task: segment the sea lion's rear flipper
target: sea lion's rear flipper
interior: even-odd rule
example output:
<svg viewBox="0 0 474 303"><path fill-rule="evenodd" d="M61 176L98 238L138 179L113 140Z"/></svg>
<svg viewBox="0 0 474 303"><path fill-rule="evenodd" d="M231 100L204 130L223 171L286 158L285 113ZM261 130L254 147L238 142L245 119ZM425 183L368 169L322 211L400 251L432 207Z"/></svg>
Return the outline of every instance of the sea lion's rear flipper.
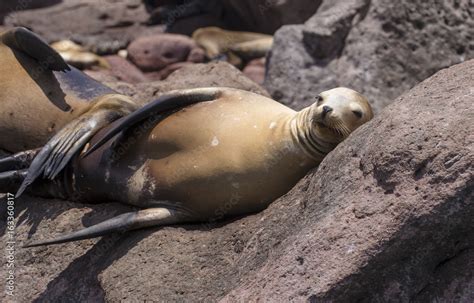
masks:
<svg viewBox="0 0 474 303"><path fill-rule="evenodd" d="M16 170L6 171L0 172L0 192L3 193L10 193L15 191L21 184L26 177L27 175L27 171L28 170L25 169L21 170Z"/></svg>
<svg viewBox="0 0 474 303"><path fill-rule="evenodd" d="M91 137L95 134L102 128L112 122L134 111L138 107L125 96L113 94L101 97L96 102L92 102L89 110L62 128L56 135L52 137L33 160L28 170L28 174L17 192L16 197L19 197L29 185L31 185L42 173L44 178L52 180L58 175L71 159L75 155L82 150Z"/></svg>
<svg viewBox="0 0 474 303"><path fill-rule="evenodd" d="M198 88L196 89L182 90L171 92L148 104L122 119L122 121L106 132L82 157L85 157L97 149L120 132L126 130L140 122L152 116L160 114L196 103L215 100L222 91L222 88Z"/></svg>
<svg viewBox="0 0 474 303"><path fill-rule="evenodd" d="M27 169L31 164L31 163L40 150L39 149L35 149L17 153L0 159L0 192L3 193L12 192L16 191L27 176Z"/></svg>
<svg viewBox="0 0 474 303"><path fill-rule="evenodd" d="M27 28L18 27L5 32L0 35L0 42L1 42L9 47L26 54L33 58L43 67L55 71L68 71L70 68L63 58L41 38L32 32L26 29Z"/></svg>
<svg viewBox="0 0 474 303"><path fill-rule="evenodd" d="M57 244L74 241L98 237L111 233L118 232L122 233L131 230L154 226L162 226L185 222L188 216L183 212L165 208L151 208L132 212L126 213L89 227L51 240L40 241L24 245L25 248L46 245Z"/></svg>

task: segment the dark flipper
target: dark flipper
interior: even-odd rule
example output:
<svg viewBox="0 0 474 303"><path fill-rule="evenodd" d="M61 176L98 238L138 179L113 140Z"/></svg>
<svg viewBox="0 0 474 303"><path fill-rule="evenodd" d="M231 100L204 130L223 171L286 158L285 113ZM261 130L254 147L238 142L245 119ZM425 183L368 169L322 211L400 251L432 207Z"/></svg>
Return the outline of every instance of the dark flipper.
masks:
<svg viewBox="0 0 474 303"><path fill-rule="evenodd" d="M12 192L16 191L23 181L27 174L27 170L25 169L23 170L16 170L10 171L0 172L0 193L3 193Z"/></svg>
<svg viewBox="0 0 474 303"><path fill-rule="evenodd" d="M4 172L8 171L24 169L28 168L31 164L35 156L39 153L40 149L33 149L35 150L30 150L17 153L13 155L5 157L0 159L0 172Z"/></svg>
<svg viewBox="0 0 474 303"><path fill-rule="evenodd" d="M63 58L41 38L32 32L22 27L18 27L10 30L2 34L0 37L2 43L12 48L22 52L37 60L39 65L54 71L68 71L70 68Z"/></svg>
<svg viewBox="0 0 474 303"><path fill-rule="evenodd" d="M153 226L158 226L169 225L184 222L186 216L180 212L164 208L152 208L148 209L142 210L123 214L100 223L86 228L79 231L50 240L40 241L24 245L23 247L33 247L45 245L57 244L86 239L93 238L116 232L121 232Z"/></svg>
<svg viewBox="0 0 474 303"><path fill-rule="evenodd" d="M170 92L169 94L165 95L137 110L131 114L125 117L105 134L82 156L85 157L90 154L104 144L118 133L123 131L152 116L172 110L177 109L196 103L215 100L219 95L222 90L221 88L198 88L196 89L182 90L174 92Z"/></svg>
<svg viewBox="0 0 474 303"><path fill-rule="evenodd" d="M42 174L46 178L52 180L58 175L71 159L75 155L80 152L93 135L98 132L101 128L118 119L132 112L137 106L122 95L108 95L97 102L91 105L91 109L82 115L77 119L69 123L62 129L45 145L34 159L28 171L28 175L23 182L16 195L18 198L23 192L30 185Z"/></svg>

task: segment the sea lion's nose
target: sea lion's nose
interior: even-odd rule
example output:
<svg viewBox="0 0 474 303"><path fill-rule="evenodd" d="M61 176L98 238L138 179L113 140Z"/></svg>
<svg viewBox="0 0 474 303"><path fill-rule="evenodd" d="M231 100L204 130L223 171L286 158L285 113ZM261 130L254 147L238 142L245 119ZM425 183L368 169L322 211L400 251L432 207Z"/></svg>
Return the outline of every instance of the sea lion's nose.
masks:
<svg viewBox="0 0 474 303"><path fill-rule="evenodd" d="M329 113L334 110L330 107L326 105L324 107L323 105L322 112L322 116L323 118Z"/></svg>

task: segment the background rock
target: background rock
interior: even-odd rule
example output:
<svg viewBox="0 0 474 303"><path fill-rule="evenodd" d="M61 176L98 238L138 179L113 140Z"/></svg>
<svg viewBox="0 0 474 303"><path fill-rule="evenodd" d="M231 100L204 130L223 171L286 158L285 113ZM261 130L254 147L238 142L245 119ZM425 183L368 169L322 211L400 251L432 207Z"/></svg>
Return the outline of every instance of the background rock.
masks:
<svg viewBox="0 0 474 303"><path fill-rule="evenodd" d="M75 0L73 1L65 1L55 6L42 9L18 12L12 14L5 19L5 24L11 26L24 26L31 29L43 37L46 41L51 42L68 39L78 43L99 54L114 54L119 50L127 47L128 43L138 37L155 34L163 31L163 26L146 27L148 16L141 0L121 0L105 1L83 0Z"/></svg>
<svg viewBox="0 0 474 303"><path fill-rule="evenodd" d="M233 29L272 34L283 25L290 24L300 24L304 22L313 15L321 4L322 0L222 0L225 12L224 19Z"/></svg>
<svg viewBox="0 0 474 303"><path fill-rule="evenodd" d="M242 72L248 77L254 81L259 84L263 84L264 83L266 67L265 69L265 58L258 58L260 59L255 59L250 61L245 67Z"/></svg>
<svg viewBox="0 0 474 303"><path fill-rule="evenodd" d="M373 120L356 131L288 193L260 213L215 225L203 224L143 230L124 235L54 246L17 251L17 294L19 301L60 301L64 300L106 302L147 300L182 301L213 301L234 302L249 301L372 302L447 301L472 302L474 225L473 188L474 103L474 60L441 72L406 93ZM16 208L19 214L17 229L18 245L32 235L39 239L94 223L126 211L123 206L109 205L88 206L26 197L17 201ZM100 212L78 221L90 208ZM211 79L206 85L228 85ZM198 66L186 67L171 75L169 79L189 68Z"/></svg>
<svg viewBox="0 0 474 303"><path fill-rule="evenodd" d="M320 92L338 86L346 86L356 89L367 96L378 112L397 96L441 69L474 57L474 5L472 1L464 0L451 2L441 1L410 1L364 0L336 1L328 0L323 2L317 13L303 25L284 26L276 34L272 52L269 58L265 86L275 99L296 108L301 108L313 102L314 96Z"/></svg>
<svg viewBox="0 0 474 303"><path fill-rule="evenodd" d="M148 72L159 71L164 68L175 63L189 61L197 63L203 62L205 58L204 51L198 47L196 43L190 38L184 35L170 34L159 34L154 36L143 37L133 41L128 47L128 56L130 60L144 72Z"/></svg>
<svg viewBox="0 0 474 303"><path fill-rule="evenodd" d="M14 12L25 10L35 9L53 5L60 3L63 0L36 0L32 1L18 0L2 0L0 3L0 24L3 24L4 17Z"/></svg>
<svg viewBox="0 0 474 303"><path fill-rule="evenodd" d="M107 56L103 58L108 62L110 66L110 70L108 72L118 80L130 83L135 83L146 82L147 80L146 76L134 65L127 60L121 57L116 55Z"/></svg>
<svg viewBox="0 0 474 303"><path fill-rule="evenodd" d="M237 88L260 94L269 97L268 92L263 88L251 80L235 67L225 62L219 61L206 64L195 64L187 65L169 75L167 79L163 81L156 81L143 83L131 84L117 81L106 74L96 73L88 73L93 77L119 92L131 96L137 103L145 104L172 90L204 87L211 86L217 86Z"/></svg>

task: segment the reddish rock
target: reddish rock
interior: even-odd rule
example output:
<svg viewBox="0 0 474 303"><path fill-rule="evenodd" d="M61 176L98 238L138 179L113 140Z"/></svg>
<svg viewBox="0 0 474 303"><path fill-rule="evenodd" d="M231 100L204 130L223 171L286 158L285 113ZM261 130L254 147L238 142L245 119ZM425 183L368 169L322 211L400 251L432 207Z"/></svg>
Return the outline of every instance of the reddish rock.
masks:
<svg viewBox="0 0 474 303"><path fill-rule="evenodd" d="M147 81L147 77L134 65L127 60L119 56L116 55L112 56L107 56L103 58L110 64L110 68L109 73L113 76L117 78L117 80L126 82L131 83L138 83Z"/></svg>
<svg viewBox="0 0 474 303"><path fill-rule="evenodd" d="M139 37L163 32L164 26L146 26L148 15L141 0L118 0L110 1L72 0L63 2L50 7L32 10L21 11L10 14L5 20L5 24L9 26L23 26L32 30L50 43L61 40L68 39L75 41L93 52L100 55L115 54L121 49L126 48L130 42ZM23 0L23 2L35 4L36 0Z"/></svg>
<svg viewBox="0 0 474 303"><path fill-rule="evenodd" d="M24 0L1 0L0 5L0 24L3 24L4 17L8 15L19 11L35 9L50 6L57 4L61 2L61 0L36 0L32 1Z"/></svg>
<svg viewBox="0 0 474 303"><path fill-rule="evenodd" d="M146 73L145 75L148 80L153 81L157 81L164 80L172 73L186 66L188 66L193 64L195 63L189 62L178 62L167 66L161 70L157 72Z"/></svg>
<svg viewBox="0 0 474 303"><path fill-rule="evenodd" d="M159 71L169 65L174 63L187 61L190 56L192 60L200 62L204 61L204 56L199 57L199 51L195 50L198 47L192 39L183 35L169 34L160 34L151 36L139 38L131 43L128 48L128 55L130 60L143 71L148 72Z"/></svg>
<svg viewBox="0 0 474 303"><path fill-rule="evenodd" d="M255 59L249 62L243 70L244 74L255 82L262 85L264 83L265 77L266 68L265 67L265 58L258 58L260 59Z"/></svg>

